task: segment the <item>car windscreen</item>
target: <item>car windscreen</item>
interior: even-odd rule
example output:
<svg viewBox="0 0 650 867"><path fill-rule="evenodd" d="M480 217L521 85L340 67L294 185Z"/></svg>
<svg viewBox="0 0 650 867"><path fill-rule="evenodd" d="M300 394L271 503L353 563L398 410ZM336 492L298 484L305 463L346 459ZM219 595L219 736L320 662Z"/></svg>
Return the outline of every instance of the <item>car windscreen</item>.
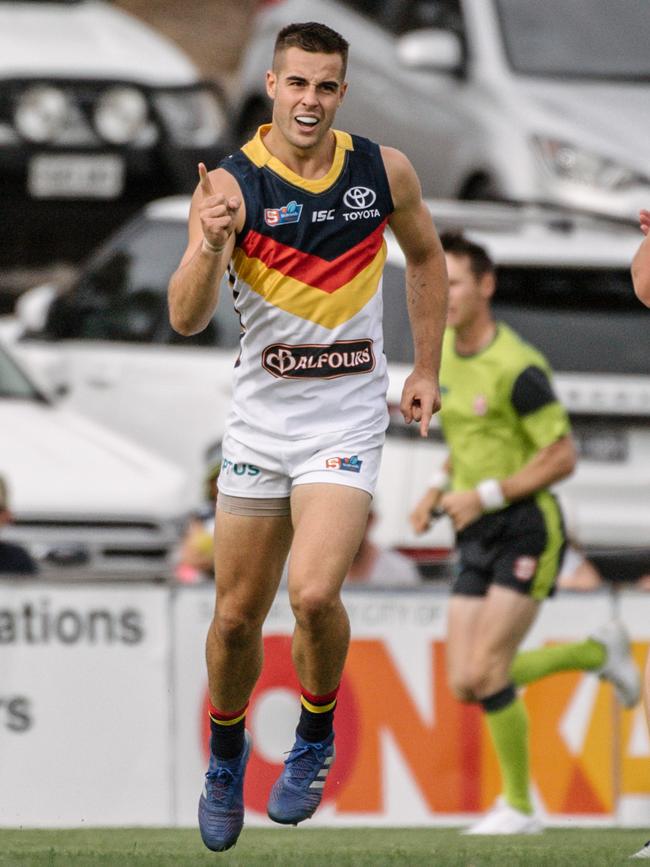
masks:
<svg viewBox="0 0 650 867"><path fill-rule="evenodd" d="M497 288L493 303L494 315L509 324L523 337L544 353L554 370L564 372L650 375L650 318L633 293L628 270L603 268L532 267L502 266L497 269ZM384 325L385 351L389 361L411 363L413 358L411 337L404 297L404 269L388 264L384 276Z"/></svg>
<svg viewBox="0 0 650 867"><path fill-rule="evenodd" d="M177 267L187 242L187 230L184 221L154 220L143 217L129 224L84 267L74 285L55 300L51 307L43 336L53 339L86 339L143 343L177 343L235 348L239 342L240 324L233 308L231 291L223 283L219 303L212 321L204 331L191 337L182 337L174 332L169 322L167 303L167 288L170 277Z"/></svg>
<svg viewBox="0 0 650 867"><path fill-rule="evenodd" d="M12 399L33 400L41 401L43 398L9 356L0 347L0 399L8 398Z"/></svg>
<svg viewBox="0 0 650 867"><path fill-rule="evenodd" d="M528 0L496 0L507 55L513 69L524 74L559 76L570 78L650 79L650 11L648 0Z"/></svg>

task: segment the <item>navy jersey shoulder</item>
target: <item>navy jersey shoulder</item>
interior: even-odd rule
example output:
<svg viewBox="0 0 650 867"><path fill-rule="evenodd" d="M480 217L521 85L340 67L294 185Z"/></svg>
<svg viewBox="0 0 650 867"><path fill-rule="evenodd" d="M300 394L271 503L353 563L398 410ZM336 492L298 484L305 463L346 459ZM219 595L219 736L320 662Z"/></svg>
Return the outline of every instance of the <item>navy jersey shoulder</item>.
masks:
<svg viewBox="0 0 650 867"><path fill-rule="evenodd" d="M219 166L232 174L238 182L245 201L246 211L245 225L238 237L238 243L252 231L285 245L329 260L336 258L384 225L394 209L388 181L379 145L363 137L349 136L353 147L346 149L339 173L323 188L321 184L302 180L274 161L258 165L242 150L223 160Z"/></svg>

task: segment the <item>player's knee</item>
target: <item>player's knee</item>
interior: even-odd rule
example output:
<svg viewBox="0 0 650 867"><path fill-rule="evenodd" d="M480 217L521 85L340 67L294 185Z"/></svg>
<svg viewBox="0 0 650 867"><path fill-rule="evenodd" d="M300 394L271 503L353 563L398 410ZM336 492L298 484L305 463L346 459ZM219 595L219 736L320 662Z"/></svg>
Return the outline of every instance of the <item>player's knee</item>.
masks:
<svg viewBox="0 0 650 867"><path fill-rule="evenodd" d="M455 698L459 701L465 703L472 703L476 701L475 695L473 691L470 679L464 672L459 674L453 674L449 676L448 683L450 689Z"/></svg>
<svg viewBox="0 0 650 867"><path fill-rule="evenodd" d="M489 664L486 658L485 658L469 669L467 685L477 700L487 695L490 695L502 688L508 681L507 671L503 671L496 663Z"/></svg>
<svg viewBox="0 0 650 867"><path fill-rule="evenodd" d="M306 628L317 628L341 605L339 594L331 591L327 588L311 587L307 586L293 591L290 595L291 606L297 623Z"/></svg>
<svg viewBox="0 0 650 867"><path fill-rule="evenodd" d="M235 609L216 612L212 625L212 628L221 642L230 647L238 647L246 645L250 638L261 629L261 623L242 610Z"/></svg>

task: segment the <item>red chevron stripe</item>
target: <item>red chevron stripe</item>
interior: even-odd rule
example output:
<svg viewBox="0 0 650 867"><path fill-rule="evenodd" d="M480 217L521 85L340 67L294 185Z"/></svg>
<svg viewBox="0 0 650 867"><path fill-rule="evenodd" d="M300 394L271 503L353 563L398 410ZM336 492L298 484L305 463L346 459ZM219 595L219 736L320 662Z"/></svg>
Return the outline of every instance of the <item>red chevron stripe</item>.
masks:
<svg viewBox="0 0 650 867"><path fill-rule="evenodd" d="M387 218L373 232L352 248L333 260L326 260L316 255L305 253L293 247L283 244L253 230L249 230L240 246L248 258L258 258L267 266L303 283L331 294L346 284L371 263L381 247Z"/></svg>

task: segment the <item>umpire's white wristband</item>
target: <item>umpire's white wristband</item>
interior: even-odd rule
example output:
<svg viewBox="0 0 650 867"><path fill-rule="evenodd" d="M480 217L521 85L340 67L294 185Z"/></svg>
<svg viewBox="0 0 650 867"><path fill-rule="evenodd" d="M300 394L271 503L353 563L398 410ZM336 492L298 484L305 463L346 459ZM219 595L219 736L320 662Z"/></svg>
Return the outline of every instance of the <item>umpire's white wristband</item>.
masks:
<svg viewBox="0 0 650 867"><path fill-rule="evenodd" d="M428 483L430 488L434 488L441 491L445 491L449 487L450 477L448 473L443 469L438 469L432 473Z"/></svg>
<svg viewBox="0 0 650 867"><path fill-rule="evenodd" d="M477 485L476 489L484 511L492 511L502 508L506 502L501 485L497 479L485 479Z"/></svg>

